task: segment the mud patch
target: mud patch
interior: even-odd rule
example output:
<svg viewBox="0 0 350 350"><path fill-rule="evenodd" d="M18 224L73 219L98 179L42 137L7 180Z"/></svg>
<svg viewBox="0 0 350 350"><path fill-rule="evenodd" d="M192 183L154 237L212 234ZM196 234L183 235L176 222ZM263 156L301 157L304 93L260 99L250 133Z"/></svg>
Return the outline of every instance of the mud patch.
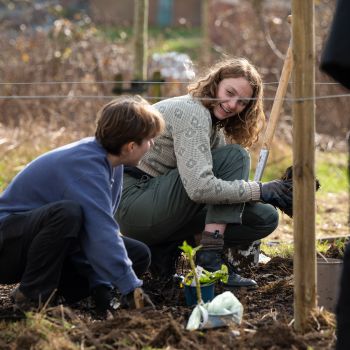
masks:
<svg viewBox="0 0 350 350"><path fill-rule="evenodd" d="M255 278L259 285L257 289L229 289L222 285L216 285L216 295L228 289L233 292L243 305L244 310L242 325L232 327L189 332L184 330L192 309L185 305L183 290L170 281L153 280L146 276L145 281L145 288L152 299L157 305L155 310L148 308L141 310L117 310L111 320L99 320L91 307L91 301L86 300L69 309L58 307L47 311L47 316L56 327L62 327L61 334L66 337L70 344L77 344L77 349L83 347L91 349L142 349L148 347L160 349L307 349L308 345L316 349L333 349L335 344L334 325L334 315L323 312L317 312L311 317L308 332L303 335L295 333L293 329L293 298L292 259L273 258L269 263L243 271L244 276ZM11 318L11 303L8 297L9 291L14 286L0 286L0 340L0 349L44 349L43 340L35 330L28 331L28 321L18 319L18 315ZM67 346L55 346L56 349L74 349L73 345ZM10 329L20 324L15 335ZM46 339L49 344L52 339Z"/></svg>

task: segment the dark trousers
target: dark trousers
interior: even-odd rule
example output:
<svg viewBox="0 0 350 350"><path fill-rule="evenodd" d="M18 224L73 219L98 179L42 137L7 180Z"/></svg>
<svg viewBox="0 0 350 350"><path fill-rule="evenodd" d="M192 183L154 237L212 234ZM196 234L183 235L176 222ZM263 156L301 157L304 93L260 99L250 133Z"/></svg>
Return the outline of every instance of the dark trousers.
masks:
<svg viewBox="0 0 350 350"><path fill-rule="evenodd" d="M88 276L91 266L88 264L77 263L73 256L68 256L63 265L62 276L58 286L58 295L63 296L67 303L73 303L87 297L91 294L91 288ZM139 278L148 270L151 262L151 253L149 248L142 242L124 236L122 237L129 257L133 264L133 270Z"/></svg>
<svg viewBox="0 0 350 350"><path fill-rule="evenodd" d="M337 306L336 310L337 326L337 339L336 350L346 350L350 349L350 244L348 244L345 251L343 266L343 270L341 278L340 292Z"/></svg>
<svg viewBox="0 0 350 350"><path fill-rule="evenodd" d="M262 239L274 231L278 224L278 212L273 206L258 202L240 203L225 205L208 205L194 202L188 197L177 169L173 169L164 175L152 178L145 176L139 179L124 173L124 184L123 193L116 217L123 233L128 236L139 240L151 246L177 241L190 240L196 234L202 231L206 223L226 223L225 238L225 245L230 247L239 245L248 246L251 242ZM239 179L248 180L250 164L250 158L248 152L238 145L228 145L212 151L213 165L213 173L217 177L230 182Z"/></svg>
<svg viewBox="0 0 350 350"><path fill-rule="evenodd" d="M72 201L60 201L29 211L11 215L4 220L0 229L3 240L0 256L0 283L5 284L20 283L20 290L28 297L35 300L46 300L58 286L64 261L71 247L76 244L82 225L82 211L79 205Z"/></svg>
<svg viewBox="0 0 350 350"><path fill-rule="evenodd" d="M80 206L72 201L59 201L37 209L18 214L13 214L4 220L0 228L0 235L3 241L0 251L0 284L7 284L20 283L20 290L28 297L34 300L45 300L57 289L58 293L71 302L79 300L91 294L88 279L88 275L92 268L86 261L85 266L76 263L74 255L79 253L79 236L82 231L83 216ZM150 251L143 243L130 239L124 238L125 245L133 265L135 273L140 276L148 269L150 262Z"/></svg>

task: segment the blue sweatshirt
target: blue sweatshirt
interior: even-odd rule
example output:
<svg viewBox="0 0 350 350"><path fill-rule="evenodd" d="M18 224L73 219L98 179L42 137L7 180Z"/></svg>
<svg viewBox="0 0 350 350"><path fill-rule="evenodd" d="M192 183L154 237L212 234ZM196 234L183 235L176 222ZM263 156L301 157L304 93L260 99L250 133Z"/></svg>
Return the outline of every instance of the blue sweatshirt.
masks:
<svg viewBox="0 0 350 350"><path fill-rule="evenodd" d="M10 214L31 210L47 204L62 200L73 200L81 206L84 214L83 234L81 236L81 244L82 250L96 275L90 276L91 284L97 284L98 278L101 282L113 284L122 294L126 294L143 284L136 276L119 232L119 227L113 216L120 201L122 182L123 166L113 167L109 163L106 150L93 138L86 138L56 149L40 156L28 164L12 181L0 197L0 222Z"/></svg>

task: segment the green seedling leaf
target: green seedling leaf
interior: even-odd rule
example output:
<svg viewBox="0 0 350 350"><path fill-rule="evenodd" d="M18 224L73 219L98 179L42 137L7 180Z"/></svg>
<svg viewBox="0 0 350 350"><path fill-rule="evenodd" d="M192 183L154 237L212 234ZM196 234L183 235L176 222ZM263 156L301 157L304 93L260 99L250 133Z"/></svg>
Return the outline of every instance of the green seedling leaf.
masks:
<svg viewBox="0 0 350 350"><path fill-rule="evenodd" d="M204 269L203 270L199 278L199 281L201 285L211 284L220 281L223 283L227 283L228 277L228 268L224 263L221 267L221 269L213 272L210 272ZM191 271L186 275L184 280L183 283L188 286L192 284L194 276L193 272Z"/></svg>
<svg viewBox="0 0 350 350"><path fill-rule="evenodd" d="M194 258L198 250L201 249L202 246L201 245L194 248L185 241L184 241L182 246L179 246L179 247L186 255L189 259Z"/></svg>

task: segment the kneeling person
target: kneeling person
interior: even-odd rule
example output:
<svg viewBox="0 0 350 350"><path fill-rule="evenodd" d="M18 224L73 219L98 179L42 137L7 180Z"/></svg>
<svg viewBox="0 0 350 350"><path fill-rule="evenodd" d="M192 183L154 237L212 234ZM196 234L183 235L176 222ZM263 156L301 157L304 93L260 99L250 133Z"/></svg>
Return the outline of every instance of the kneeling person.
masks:
<svg viewBox="0 0 350 350"><path fill-rule="evenodd" d="M56 291L68 301L74 302L92 294L100 311L108 309L112 288L116 287L129 305L134 291L143 285L139 278L147 269L150 263L150 252L146 245L136 240L121 236L114 214L119 204L122 185L123 165L136 166L141 158L153 144L153 138L163 130L164 122L159 112L141 98L125 97L109 102L99 111L95 135L53 150L40 156L28 164L12 181L0 197L0 284L19 283L19 287L13 291L12 297L19 308L25 309L45 301Z"/></svg>

